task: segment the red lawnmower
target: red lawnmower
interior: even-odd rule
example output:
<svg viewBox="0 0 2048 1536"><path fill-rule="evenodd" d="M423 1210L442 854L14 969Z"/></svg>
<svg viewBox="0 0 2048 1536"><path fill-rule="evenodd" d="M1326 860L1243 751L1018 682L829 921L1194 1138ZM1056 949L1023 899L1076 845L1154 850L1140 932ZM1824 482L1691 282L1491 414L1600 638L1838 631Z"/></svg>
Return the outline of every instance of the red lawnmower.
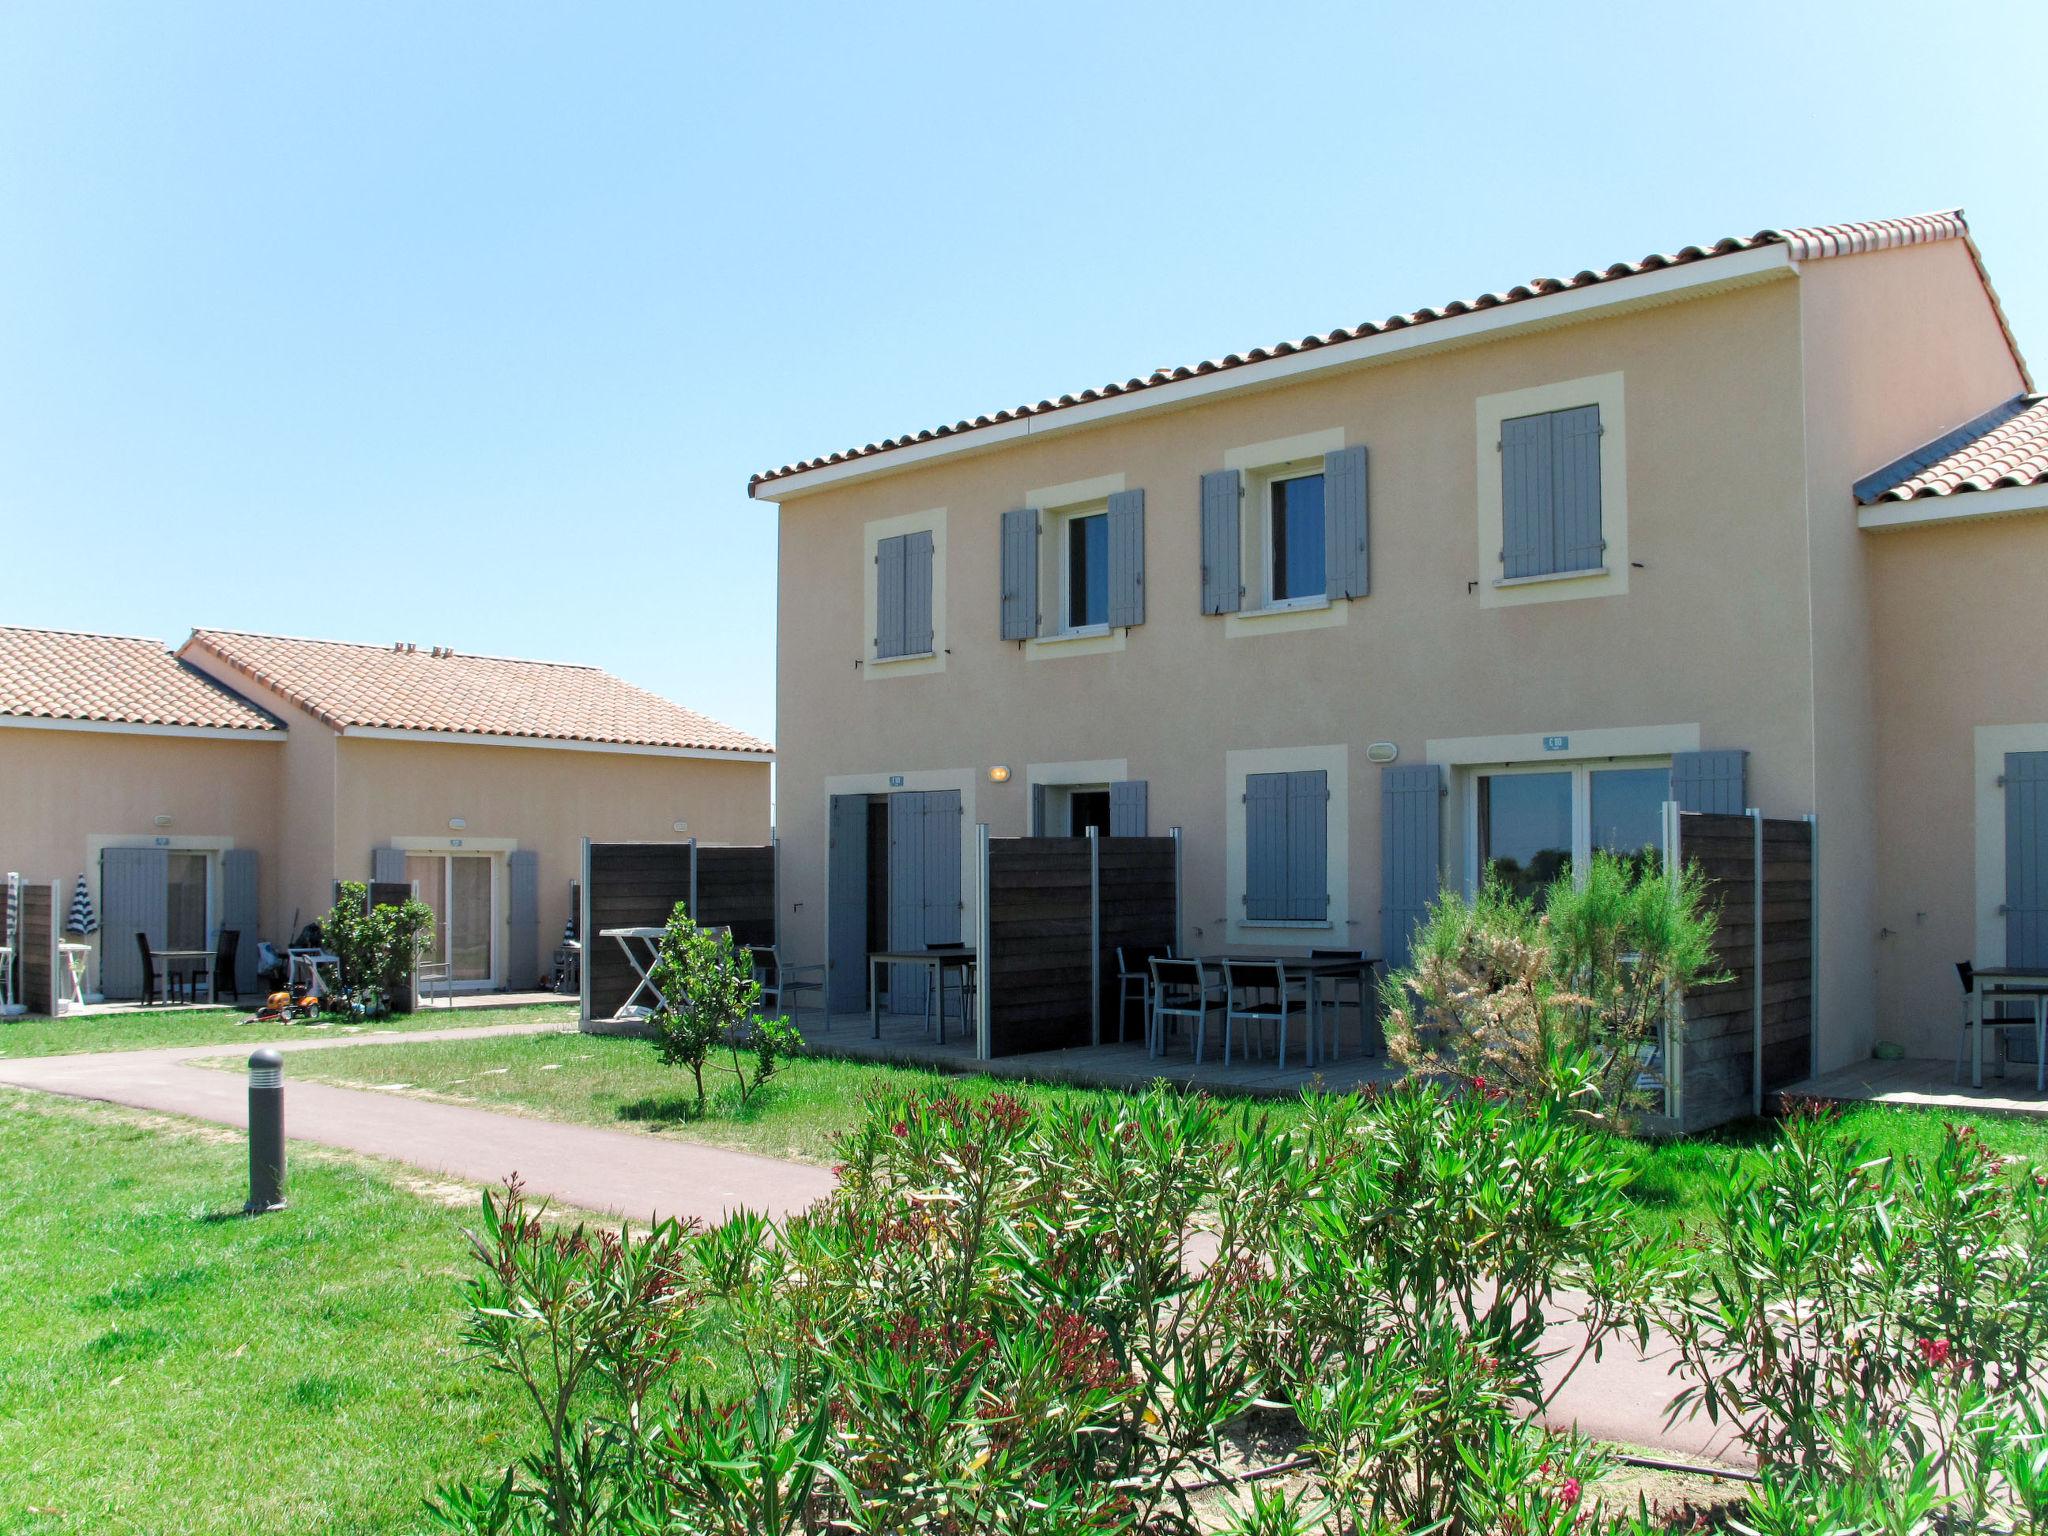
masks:
<svg viewBox="0 0 2048 1536"><path fill-rule="evenodd" d="M318 998L309 993L295 998L290 991L278 991L269 994L265 1006L256 1013L255 1022L299 1022L316 1018L320 1010Z"/></svg>

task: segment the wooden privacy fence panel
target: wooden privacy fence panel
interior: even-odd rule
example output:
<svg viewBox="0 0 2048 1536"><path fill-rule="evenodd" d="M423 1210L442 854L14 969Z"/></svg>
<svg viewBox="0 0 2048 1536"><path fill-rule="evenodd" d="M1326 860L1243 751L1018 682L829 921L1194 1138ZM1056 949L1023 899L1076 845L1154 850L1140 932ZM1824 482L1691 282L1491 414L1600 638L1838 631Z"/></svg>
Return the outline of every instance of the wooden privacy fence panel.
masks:
<svg viewBox="0 0 2048 1536"><path fill-rule="evenodd" d="M585 1021L614 1018L640 982L617 939L601 937L605 929L664 926L680 901L701 925L730 927L737 943L762 947L775 944L775 845L705 846L687 843L589 844L585 882L589 915L586 929L580 923L587 990Z"/></svg>
<svg viewBox="0 0 2048 1536"><path fill-rule="evenodd" d="M1760 911L1756 879L1757 822L1741 815L1685 814L1680 819L1680 857L1705 875L1707 902L1720 914L1715 943L1719 969L1732 979L1719 985L1691 990L1684 1002L1682 1130L1698 1130L1751 1113L1756 1087L1758 964L1761 960L1762 1091L1767 1094L1805 1078L1811 1071L1814 956L1814 824L1805 820L1763 818L1761 825L1762 877Z"/></svg>
<svg viewBox="0 0 2048 1536"><path fill-rule="evenodd" d="M1092 1031L1093 937L1090 839L1069 837L993 838L988 843L987 926L990 953L983 957L982 995L989 1010L989 1054L995 1056L1088 1044Z"/></svg>
<svg viewBox="0 0 2048 1536"><path fill-rule="evenodd" d="M32 1014L55 1015L58 990L56 941L57 937L58 907L54 885L24 882L20 894L20 922L17 934L18 1000Z"/></svg>
<svg viewBox="0 0 2048 1536"><path fill-rule="evenodd" d="M736 943L765 948L776 943L775 882L775 849L772 844L755 846L701 846L697 847L696 908L694 915L699 924L730 927Z"/></svg>
<svg viewBox="0 0 2048 1536"><path fill-rule="evenodd" d="M1176 842L1171 837L1098 838L1099 982L1102 1039L1109 1042L1118 1036L1117 951L1121 946L1137 965L1139 950L1166 950L1177 942ZM1142 1023L1136 1017L1140 1010L1133 1004L1125 1027L1135 1038L1143 1038Z"/></svg>

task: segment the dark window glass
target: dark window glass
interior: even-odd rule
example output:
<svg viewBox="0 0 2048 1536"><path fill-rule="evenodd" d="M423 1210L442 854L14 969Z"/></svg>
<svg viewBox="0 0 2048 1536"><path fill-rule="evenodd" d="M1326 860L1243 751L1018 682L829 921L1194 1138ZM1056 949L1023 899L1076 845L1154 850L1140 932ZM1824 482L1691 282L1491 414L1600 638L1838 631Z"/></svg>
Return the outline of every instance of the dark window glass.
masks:
<svg viewBox="0 0 2048 1536"><path fill-rule="evenodd" d="M1536 898L1545 886L1571 869L1572 827L1572 775L1568 772L1486 775L1478 781L1479 850L1483 874L1498 878L1518 896Z"/></svg>
<svg viewBox="0 0 2048 1536"><path fill-rule="evenodd" d="M1078 628L1107 624L1108 578L1108 523L1106 513L1070 519L1068 523L1068 628Z"/></svg>
<svg viewBox="0 0 2048 1536"><path fill-rule="evenodd" d="M1324 476L1316 474L1275 482L1271 488L1272 568L1272 600L1276 602L1325 595Z"/></svg>
<svg viewBox="0 0 2048 1536"><path fill-rule="evenodd" d="M1669 797L1669 769L1651 768L1593 770L1590 774L1591 847L1654 866L1660 856L1662 837L1662 805Z"/></svg>

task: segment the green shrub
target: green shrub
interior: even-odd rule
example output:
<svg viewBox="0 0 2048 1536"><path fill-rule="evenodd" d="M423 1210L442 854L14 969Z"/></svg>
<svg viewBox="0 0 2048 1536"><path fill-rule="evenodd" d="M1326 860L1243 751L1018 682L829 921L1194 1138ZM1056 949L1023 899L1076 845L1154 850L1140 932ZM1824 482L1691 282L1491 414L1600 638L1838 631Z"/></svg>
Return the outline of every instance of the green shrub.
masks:
<svg viewBox="0 0 2048 1536"><path fill-rule="evenodd" d="M651 1016L655 1046L663 1062L691 1069L700 1118L708 1104L703 1074L706 1063L721 1047L730 1053L742 1108L773 1076L779 1062L802 1050L803 1039L788 1017L764 1018L758 1016L762 987L754 972L750 950L736 945L728 928L699 926L689 916L685 904L679 901L670 915L648 976L664 1001Z"/></svg>
<svg viewBox="0 0 2048 1536"><path fill-rule="evenodd" d="M432 941L434 920L432 909L412 896L399 903L370 905L368 887L359 882L342 882L335 905L320 922L324 942L337 959L343 994L366 1012L378 1012L377 1004L393 1012L409 1012L413 1001L412 973Z"/></svg>
<svg viewBox="0 0 2048 1536"><path fill-rule="evenodd" d="M1398 1062L1424 1075L1456 1076L1514 1093L1573 1101L1584 1112L1624 1122L1651 1102L1639 1081L1654 1055L1666 1016L1684 990L1717 981L1713 941L1716 925L1697 866L1670 877L1652 861L1596 852L1582 873L1559 876L1538 901L1517 897L1503 882L1489 879L1473 899L1445 889L1412 939L1410 964L1383 980L1382 1000L1390 1051Z"/></svg>

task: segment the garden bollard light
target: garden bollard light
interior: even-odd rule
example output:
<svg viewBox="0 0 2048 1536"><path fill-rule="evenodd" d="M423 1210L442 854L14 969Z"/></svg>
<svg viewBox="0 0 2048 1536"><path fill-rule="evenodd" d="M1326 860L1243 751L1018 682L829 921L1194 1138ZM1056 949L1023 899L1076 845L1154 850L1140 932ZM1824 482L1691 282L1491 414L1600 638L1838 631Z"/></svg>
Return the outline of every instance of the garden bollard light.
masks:
<svg viewBox="0 0 2048 1536"><path fill-rule="evenodd" d="M282 1057L276 1050L259 1048L249 1059L248 1114L250 1192L244 1214L256 1214L284 1207L285 1149L283 1127Z"/></svg>

